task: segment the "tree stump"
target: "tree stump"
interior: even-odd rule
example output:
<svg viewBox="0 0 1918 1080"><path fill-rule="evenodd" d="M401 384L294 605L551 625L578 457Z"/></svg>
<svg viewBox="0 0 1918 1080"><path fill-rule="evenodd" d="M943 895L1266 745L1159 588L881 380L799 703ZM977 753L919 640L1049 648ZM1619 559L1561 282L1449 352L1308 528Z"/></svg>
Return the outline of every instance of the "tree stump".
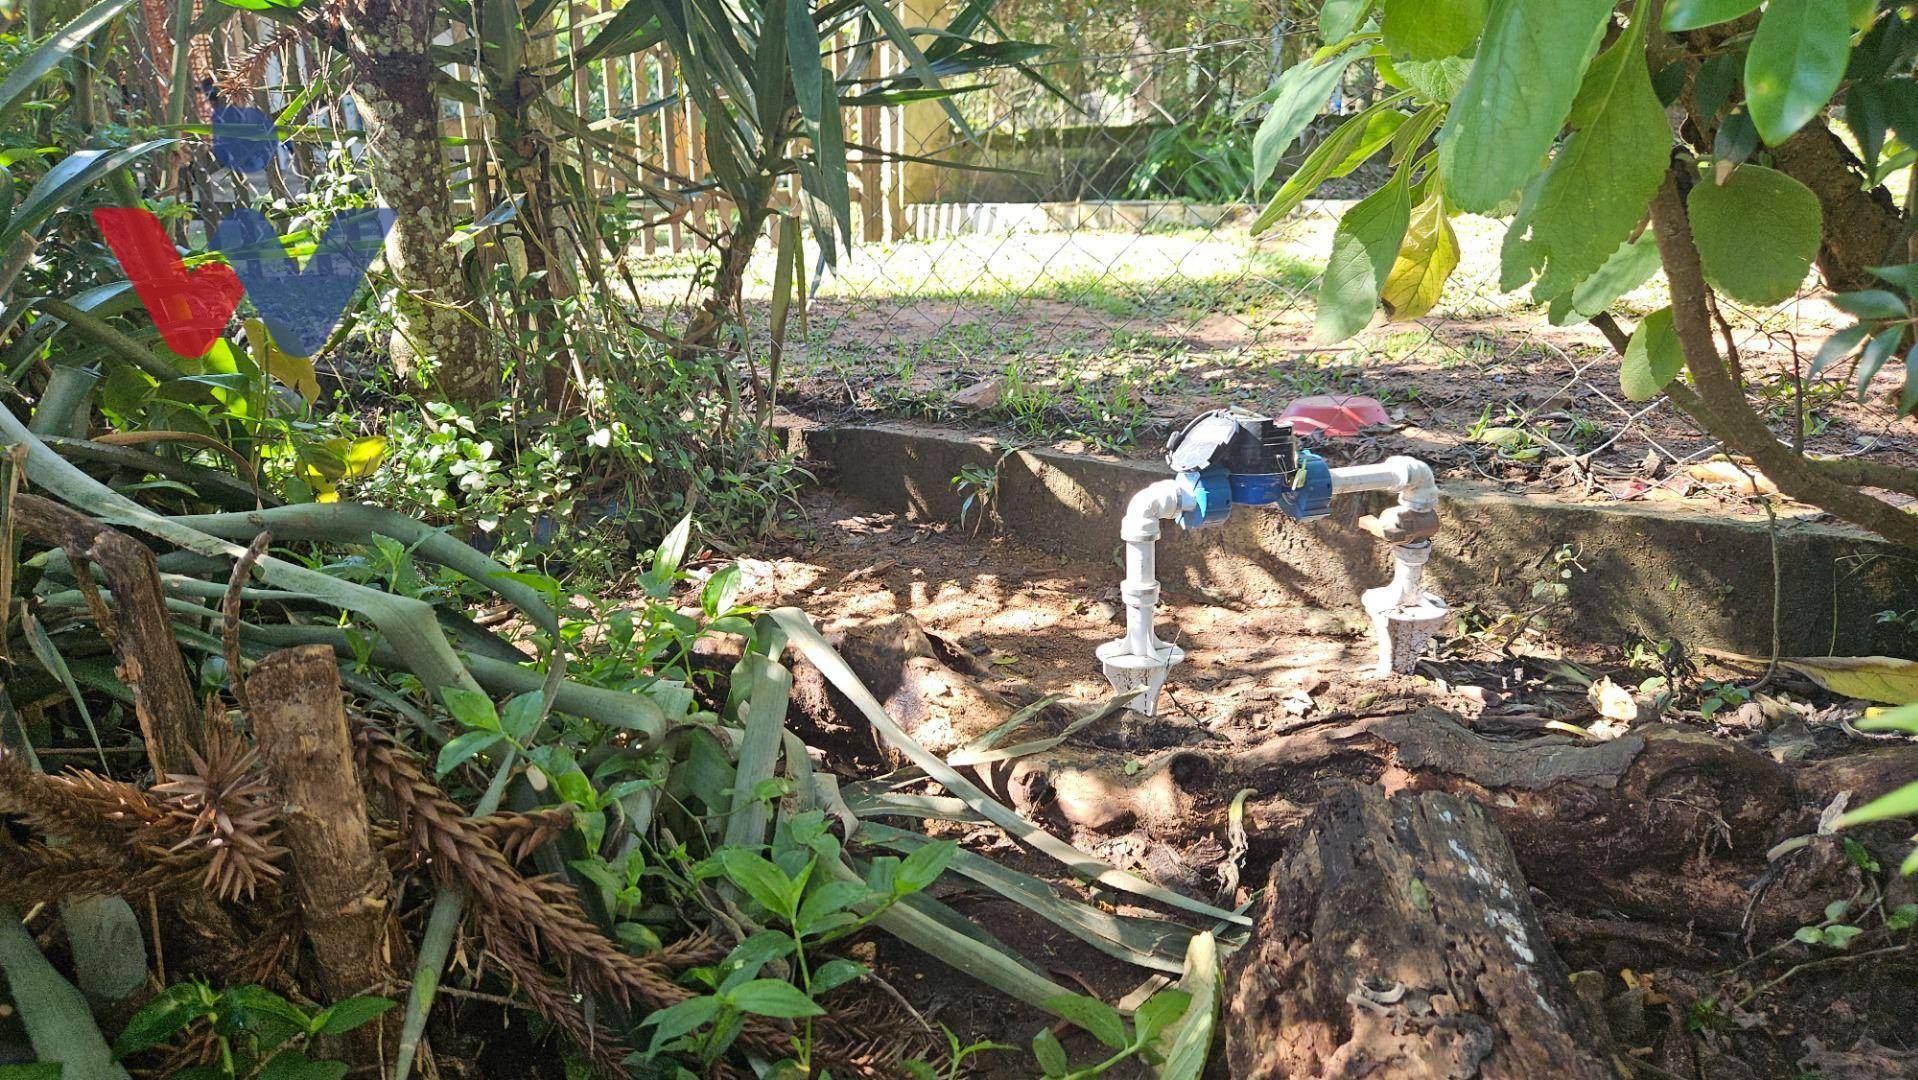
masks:
<svg viewBox="0 0 1918 1080"><path fill-rule="evenodd" d="M293 883L321 987L329 1003L374 991L389 975L384 947L392 879L373 847L366 804L353 757L337 663L329 646L311 645L277 651L263 658L246 681L254 733L274 790L281 800L283 835L295 869ZM376 1063L376 1028L356 1032L350 1039L357 1058Z"/></svg>
<svg viewBox="0 0 1918 1080"><path fill-rule="evenodd" d="M1601 1050L1601 1038L1569 985L1567 972L1546 938L1506 839L1477 806L1447 793L1385 795L1365 785L1336 792L1316 810L1285 859L1275 864L1252 941L1235 956L1227 972L1229 1074L1239 1080L1296 1078L1418 1080L1615 1080L1620 1075Z"/></svg>

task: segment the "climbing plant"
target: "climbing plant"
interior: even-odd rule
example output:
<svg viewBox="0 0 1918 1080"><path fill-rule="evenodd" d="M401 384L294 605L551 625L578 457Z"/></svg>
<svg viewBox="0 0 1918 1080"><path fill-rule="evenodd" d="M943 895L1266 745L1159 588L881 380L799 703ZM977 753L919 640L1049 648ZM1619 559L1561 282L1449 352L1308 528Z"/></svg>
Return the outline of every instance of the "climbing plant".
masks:
<svg viewBox="0 0 1918 1080"><path fill-rule="evenodd" d="M1918 354L1911 353L1912 299L1918 292L1918 251L1910 205L1901 208L1888 185L1918 158L1917 28L1899 3L1786 0L1330 0L1321 8L1322 49L1277 79L1254 146L1255 179L1263 182L1351 67L1368 63L1394 92L1341 124L1308 155L1267 204L1256 225L1268 229L1323 183L1383 154L1392 168L1389 180L1345 212L1337 225L1319 296L1318 334L1335 342L1362 330L1381 308L1389 319L1415 319L1433 308L1462 251L1450 218L1465 211L1510 219L1500 255L1503 290L1527 288L1557 323L1592 320L1620 352L1623 388L1636 401L1664 394L1712 435L1748 457L1786 493L1905 545L1918 546L1918 518L1860 488L1918 494L1918 471L1878 462L1818 459L1776 436L1752 405L1722 302L1770 306L1797 293L1813 265L1856 323L1836 333L1794 381L1797 392L1825 372L1842 372L1863 398L1879 372L1902 356L1908 377L1895 402L1900 414L1918 409ZM1607 312L1616 299L1663 268L1672 302L1627 331Z"/></svg>

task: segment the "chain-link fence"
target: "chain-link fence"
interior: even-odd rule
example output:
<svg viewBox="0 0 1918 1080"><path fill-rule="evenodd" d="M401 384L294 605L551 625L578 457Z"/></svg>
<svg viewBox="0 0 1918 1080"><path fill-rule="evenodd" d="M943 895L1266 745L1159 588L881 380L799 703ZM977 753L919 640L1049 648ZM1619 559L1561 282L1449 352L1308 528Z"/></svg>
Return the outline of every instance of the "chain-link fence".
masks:
<svg viewBox="0 0 1918 1080"><path fill-rule="evenodd" d="M1261 236L1248 228L1265 196L1334 125L1384 93L1369 65L1359 65L1261 190L1252 191L1252 137L1264 110L1257 97L1286 66L1307 61L1319 44L1309 11L1218 3L1181 7L1072 0L1009 0L997 9L1005 36L1053 46L1018 72L952 82L978 88L955 99L965 131L938 101L889 110L884 144L905 159L886 163L887 224L814 283L801 345L788 351L787 405L822 418L897 417L959 422L1030 441L1146 455L1181 418L1225 403L1275 411L1301 396L1359 392L1383 401L1393 429L1336 447L1335 454L1417 453L1454 475L1584 499L1652 500L1753 487L1741 470L1709 459L1720 449L1666 401L1632 404L1620 393L1614 349L1591 324L1556 326L1525 295L1500 289L1501 222L1456 217L1462 257L1435 309L1413 322L1381 322L1352 340L1328 347L1313 335L1317 283L1339 214L1386 175L1382 162L1355 171ZM1814 448L1842 454L1892 439L1891 420L1817 387L1802 393L1791 373L1836 321L1812 281L1801 298L1771 311L1726 311L1728 329L1773 420L1797 427ZM1666 303L1656 277L1617 305L1626 324ZM754 284L762 299L770 291L770 264Z"/></svg>

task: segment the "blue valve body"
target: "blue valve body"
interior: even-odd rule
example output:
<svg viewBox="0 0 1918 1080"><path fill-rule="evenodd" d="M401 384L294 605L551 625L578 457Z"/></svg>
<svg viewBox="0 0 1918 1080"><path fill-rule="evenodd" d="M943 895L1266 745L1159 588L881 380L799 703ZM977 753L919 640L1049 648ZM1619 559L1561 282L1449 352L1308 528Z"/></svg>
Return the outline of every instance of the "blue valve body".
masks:
<svg viewBox="0 0 1918 1080"><path fill-rule="evenodd" d="M1298 453L1298 470L1294 473L1231 474L1223 467L1210 468L1195 474L1182 474L1197 504L1180 515L1180 523L1187 528L1198 528L1223 522L1235 504L1259 506L1276 504L1291 517L1302 520L1328 514L1332 491L1330 469L1322 458L1307 449Z"/></svg>
<svg viewBox="0 0 1918 1080"><path fill-rule="evenodd" d="M1194 497L1195 504L1193 508L1182 511L1179 518L1180 524L1187 529L1195 529L1223 522L1230 513L1234 499L1228 472L1222 466L1195 473L1181 474L1181 478Z"/></svg>

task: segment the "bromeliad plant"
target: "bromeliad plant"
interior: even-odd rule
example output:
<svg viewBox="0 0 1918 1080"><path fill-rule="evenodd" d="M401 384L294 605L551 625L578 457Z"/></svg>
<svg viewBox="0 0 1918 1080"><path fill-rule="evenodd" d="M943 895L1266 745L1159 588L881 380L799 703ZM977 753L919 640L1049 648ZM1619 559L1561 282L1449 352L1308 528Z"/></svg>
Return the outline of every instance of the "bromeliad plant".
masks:
<svg viewBox="0 0 1918 1080"><path fill-rule="evenodd" d="M1415 319L1432 309L1461 252L1450 218L1462 211L1510 218L1501 258L1503 289L1523 288L1559 322L1593 320L1621 352L1624 390L1637 401L1663 393L1714 436L1751 458L1783 491L1907 546L1918 546L1918 517L1858 489L1863 485L1918 495L1918 471L1864 459L1823 460L1777 438L1753 407L1735 348L1721 353L1716 340L1727 304L1770 305L1796 294L1813 264L1862 324L1835 337L1813 366L1821 372L1849 362L1861 396L1894 355L1908 354L1900 412L1918 407L1918 363L1909 356L1914 205L1899 209L1881 181L1912 158L1918 139L1917 29L1903 4L1865 0L1638 0L1329 0L1320 14L1325 47L1276 81L1254 147L1254 180L1265 180L1350 67L1370 63L1389 91L1322 141L1269 201L1255 227L1268 229L1326 181L1382 154L1392 172L1384 184L1341 216L1319 293L1318 332L1332 342L1362 331L1381 307L1389 319ZM1606 312L1615 300L1663 267L1672 301L1627 335ZM1848 127L1857 155L1838 133Z"/></svg>

